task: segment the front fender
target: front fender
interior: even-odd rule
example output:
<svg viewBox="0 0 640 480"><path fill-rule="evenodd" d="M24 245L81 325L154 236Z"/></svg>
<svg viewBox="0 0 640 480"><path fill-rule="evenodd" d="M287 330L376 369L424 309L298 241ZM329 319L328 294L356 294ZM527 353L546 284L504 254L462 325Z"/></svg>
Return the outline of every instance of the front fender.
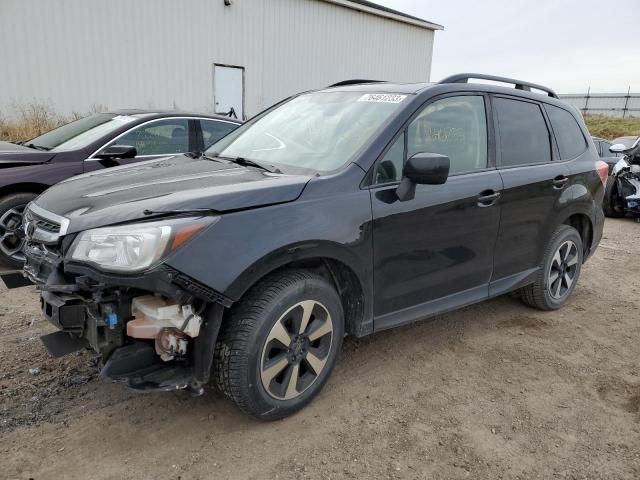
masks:
<svg viewBox="0 0 640 480"><path fill-rule="evenodd" d="M82 166L74 163L45 163L26 166L18 166L1 170L0 179L0 193L5 190L12 190L13 186L21 184L39 184L46 188L60 181L75 175L82 173Z"/></svg>
<svg viewBox="0 0 640 480"><path fill-rule="evenodd" d="M372 264L371 204L368 190L358 190L303 199L290 203L222 215L221 220L166 259L168 265L236 301L240 299L245 291L270 272L290 262L319 257L331 259L344 263L358 276L364 292L371 291L372 277L371 270Z"/></svg>
<svg viewBox="0 0 640 480"><path fill-rule="evenodd" d="M366 258L361 258L356 251L332 241L321 240L317 241L306 241L282 247L257 260L254 264L241 273L229 287L226 293L231 299L238 300L253 285L270 273L291 263L315 259L323 259L336 261L344 265L356 274L362 286L371 275L371 265L366 263Z"/></svg>

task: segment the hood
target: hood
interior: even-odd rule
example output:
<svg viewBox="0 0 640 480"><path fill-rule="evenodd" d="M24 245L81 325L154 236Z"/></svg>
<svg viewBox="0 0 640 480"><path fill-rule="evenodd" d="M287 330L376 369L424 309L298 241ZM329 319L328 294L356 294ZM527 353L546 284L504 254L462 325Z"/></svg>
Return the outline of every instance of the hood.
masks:
<svg viewBox="0 0 640 480"><path fill-rule="evenodd" d="M18 166L38 164L46 162L55 156L55 152L37 150L8 142L0 142L0 168L10 168Z"/></svg>
<svg viewBox="0 0 640 480"><path fill-rule="evenodd" d="M33 149L14 143L4 141L0 141L0 154L2 153L9 152L32 151Z"/></svg>
<svg viewBox="0 0 640 480"><path fill-rule="evenodd" d="M112 168L78 176L62 182L49 189L34 202L39 206L52 213L66 217L69 221L67 233L138 219L146 218L143 212L147 210L155 211L181 209L212 209L221 213L293 201L298 198L311 176L271 174L258 169L203 159L195 159L182 155L143 162L129 166Z"/></svg>

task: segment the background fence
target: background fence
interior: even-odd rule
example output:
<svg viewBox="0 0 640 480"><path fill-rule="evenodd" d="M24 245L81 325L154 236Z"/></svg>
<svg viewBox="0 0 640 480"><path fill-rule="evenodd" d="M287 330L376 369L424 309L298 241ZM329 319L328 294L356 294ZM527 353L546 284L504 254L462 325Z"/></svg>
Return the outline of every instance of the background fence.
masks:
<svg viewBox="0 0 640 480"><path fill-rule="evenodd" d="M628 91L627 93L597 94L591 94L589 91L585 94L564 94L558 95L564 100L578 108L585 114L603 115L608 116L625 118L635 116L640 118L640 94Z"/></svg>

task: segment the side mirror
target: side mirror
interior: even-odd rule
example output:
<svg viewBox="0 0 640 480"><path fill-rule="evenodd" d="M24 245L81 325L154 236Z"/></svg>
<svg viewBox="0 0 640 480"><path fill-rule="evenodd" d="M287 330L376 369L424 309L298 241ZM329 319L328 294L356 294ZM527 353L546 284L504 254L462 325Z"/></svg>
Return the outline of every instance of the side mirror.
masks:
<svg viewBox="0 0 640 480"><path fill-rule="evenodd" d="M627 148L625 145L620 143L621 144L615 144L610 147L609 150L612 153L621 153L628 149Z"/></svg>
<svg viewBox="0 0 640 480"><path fill-rule="evenodd" d="M415 195L415 186L418 184L426 184L437 185L444 184L448 179L450 167L450 160L448 156L432 153L417 153L407 160L403 170L402 180L396 192L399 200L404 201L413 199Z"/></svg>
<svg viewBox="0 0 640 480"><path fill-rule="evenodd" d="M95 157L104 160L109 160L122 159L133 158L137 156L137 151L136 147L132 146L124 145L111 145L95 155Z"/></svg>

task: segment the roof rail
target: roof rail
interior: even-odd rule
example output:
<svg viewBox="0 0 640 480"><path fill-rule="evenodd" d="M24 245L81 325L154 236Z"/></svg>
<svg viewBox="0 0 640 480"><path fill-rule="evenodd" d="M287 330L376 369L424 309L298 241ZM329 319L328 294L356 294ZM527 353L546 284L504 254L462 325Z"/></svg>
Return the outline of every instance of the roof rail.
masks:
<svg viewBox="0 0 640 480"><path fill-rule="evenodd" d="M327 88L343 86L362 84L371 83L383 83L383 81L377 80L355 79L351 79L349 80L344 80L328 86Z"/></svg>
<svg viewBox="0 0 640 480"><path fill-rule="evenodd" d="M483 74L467 73L461 73L463 74L458 74L447 77L439 82L439 84L456 83L467 83L471 79L487 80L492 81L510 84L513 84L517 90L529 91L533 88L547 93L548 96L554 98L558 98L557 94L550 88L540 85L524 81L503 77Z"/></svg>

